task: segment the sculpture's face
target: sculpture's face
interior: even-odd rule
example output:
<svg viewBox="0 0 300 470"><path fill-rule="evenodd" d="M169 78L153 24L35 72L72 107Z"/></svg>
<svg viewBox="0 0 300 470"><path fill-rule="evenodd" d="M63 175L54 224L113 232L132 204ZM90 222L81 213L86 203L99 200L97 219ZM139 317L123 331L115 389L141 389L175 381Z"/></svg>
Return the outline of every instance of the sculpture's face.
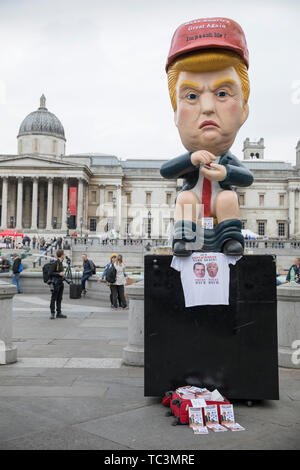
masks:
<svg viewBox="0 0 300 470"><path fill-rule="evenodd" d="M233 66L222 70L211 72L205 72L197 73L184 71L180 72L176 88L177 100L177 109L175 113L175 123L178 128L182 142L186 149L192 153L198 150L205 150L209 151L215 155L220 155L226 152L232 145L239 129L246 120L248 116L248 104L243 105L243 96L239 77Z"/></svg>

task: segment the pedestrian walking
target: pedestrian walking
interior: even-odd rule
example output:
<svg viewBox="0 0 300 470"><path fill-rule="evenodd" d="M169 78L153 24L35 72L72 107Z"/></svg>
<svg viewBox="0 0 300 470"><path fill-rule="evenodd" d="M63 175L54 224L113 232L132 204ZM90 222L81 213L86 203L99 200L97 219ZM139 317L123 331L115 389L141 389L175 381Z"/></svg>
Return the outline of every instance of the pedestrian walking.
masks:
<svg viewBox="0 0 300 470"><path fill-rule="evenodd" d="M102 274L101 279L98 280L98 284L99 283L102 281L106 281L106 275L108 270L110 266L116 262L117 258L117 254L116 253L112 253L110 257L110 262L107 264L106 265ZM112 291L110 283L107 282L107 284L110 288L110 298L111 308L113 308L113 302Z"/></svg>
<svg viewBox="0 0 300 470"><path fill-rule="evenodd" d="M86 290L85 285L86 281L94 274L95 274L95 267L93 262L87 258L87 254L83 254L82 256L83 264L83 273L81 281L81 293L85 295L86 294Z"/></svg>
<svg viewBox="0 0 300 470"><path fill-rule="evenodd" d="M116 271L116 281L111 285L113 310L118 308L118 296L120 300L120 305L122 309L127 309L127 303L125 297L125 286L126 282L125 269L125 264L124 266L122 255L118 255L115 263L114 264Z"/></svg>
<svg viewBox="0 0 300 470"><path fill-rule="evenodd" d="M22 289L20 282L20 271L21 273L23 268L22 264L21 259L17 253L14 253L13 255L13 259L14 261L12 267L12 284L16 285L17 289L19 294L23 292Z"/></svg>
<svg viewBox="0 0 300 470"><path fill-rule="evenodd" d="M61 248L56 251L56 261L52 263L49 269L49 283L51 291L50 311L51 313L50 319L55 319L55 310L56 312L56 318L67 318L67 316L62 314L61 305L63 296L64 286L63 282L64 272L63 259L64 261L64 252Z"/></svg>

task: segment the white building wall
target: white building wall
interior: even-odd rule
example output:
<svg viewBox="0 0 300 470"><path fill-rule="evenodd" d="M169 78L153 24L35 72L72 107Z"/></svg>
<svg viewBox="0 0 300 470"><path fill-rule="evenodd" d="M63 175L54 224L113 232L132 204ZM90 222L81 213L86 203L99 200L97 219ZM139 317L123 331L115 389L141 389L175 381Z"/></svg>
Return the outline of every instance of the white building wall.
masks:
<svg viewBox="0 0 300 470"><path fill-rule="evenodd" d="M52 136L40 135L25 135L18 138L18 155L31 154L37 154L58 156L65 155L65 141L60 138Z"/></svg>

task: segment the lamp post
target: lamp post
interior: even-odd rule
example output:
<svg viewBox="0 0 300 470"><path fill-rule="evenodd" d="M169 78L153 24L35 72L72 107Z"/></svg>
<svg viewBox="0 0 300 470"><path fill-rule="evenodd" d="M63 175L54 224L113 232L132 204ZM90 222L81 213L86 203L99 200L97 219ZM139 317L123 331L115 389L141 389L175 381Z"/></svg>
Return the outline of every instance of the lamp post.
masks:
<svg viewBox="0 0 300 470"><path fill-rule="evenodd" d="M147 226L148 231L147 229L148 235L148 239L152 238L151 237L151 214L152 216L150 209L148 212L148 228Z"/></svg>
<svg viewBox="0 0 300 470"><path fill-rule="evenodd" d="M68 206L66 214L67 218L67 237L69 237L69 229L70 215L71 215L70 211L69 206Z"/></svg>

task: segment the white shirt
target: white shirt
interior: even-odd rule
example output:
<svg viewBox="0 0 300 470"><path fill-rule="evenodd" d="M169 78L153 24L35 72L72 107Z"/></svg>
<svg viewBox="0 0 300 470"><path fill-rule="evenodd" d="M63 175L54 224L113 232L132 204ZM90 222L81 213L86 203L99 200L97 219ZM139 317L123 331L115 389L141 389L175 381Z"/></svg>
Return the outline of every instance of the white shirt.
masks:
<svg viewBox="0 0 300 470"><path fill-rule="evenodd" d="M186 307L190 307L200 305L229 305L229 286L230 276L229 263L234 265L242 256L229 256L222 253L206 253L194 252L190 257L181 257L173 256L171 267L180 272L182 285L184 293Z"/></svg>
<svg viewBox="0 0 300 470"><path fill-rule="evenodd" d="M114 265L116 269L117 273L116 274L116 280L114 284L115 285L125 285L126 283L126 279L124 275L125 270L125 266L123 263L121 266L116 263Z"/></svg>

